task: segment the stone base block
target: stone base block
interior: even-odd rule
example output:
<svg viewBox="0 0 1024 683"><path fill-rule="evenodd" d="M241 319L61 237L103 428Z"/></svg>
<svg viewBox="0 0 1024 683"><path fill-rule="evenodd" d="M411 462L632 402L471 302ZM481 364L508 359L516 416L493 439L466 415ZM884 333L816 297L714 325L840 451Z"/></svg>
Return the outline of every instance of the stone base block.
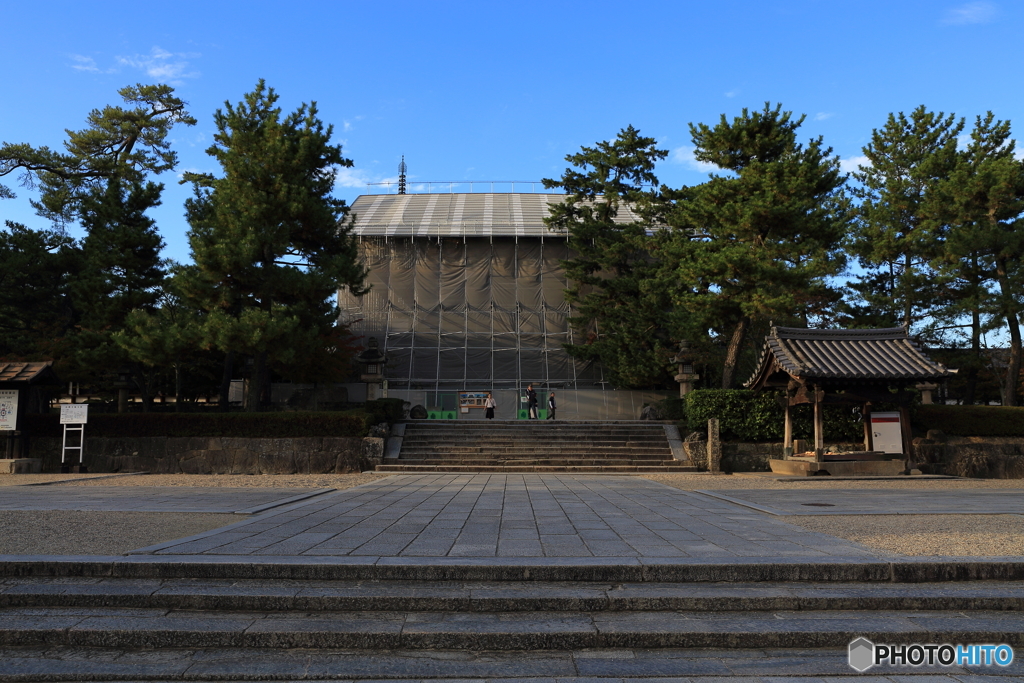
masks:
<svg viewBox="0 0 1024 683"><path fill-rule="evenodd" d="M773 473L782 474L790 476L811 476L820 475L843 476L893 476L898 475L904 471L906 466L904 460L872 461L832 461L822 462L773 459L769 461Z"/></svg>
<svg viewBox="0 0 1024 683"><path fill-rule="evenodd" d="M0 474L23 474L40 473L42 460L35 458L17 458L15 459L0 459Z"/></svg>

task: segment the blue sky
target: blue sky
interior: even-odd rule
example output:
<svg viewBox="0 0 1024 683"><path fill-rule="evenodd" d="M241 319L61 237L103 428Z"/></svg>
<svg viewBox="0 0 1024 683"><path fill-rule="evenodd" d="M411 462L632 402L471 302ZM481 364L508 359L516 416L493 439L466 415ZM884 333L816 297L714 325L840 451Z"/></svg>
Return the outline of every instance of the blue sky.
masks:
<svg viewBox="0 0 1024 683"><path fill-rule="evenodd" d="M185 0L173 3L81 2L13 3L6 7L0 29L6 64L0 77L0 140L60 147L66 128L81 129L90 109L117 102L116 90L131 83L172 83L200 124L173 132L181 170L217 171L204 149L212 142L212 114L226 99L236 103L262 77L279 92L285 110L314 99L354 164L339 180L338 195L350 201L366 191L365 183L392 178L404 153L412 180L535 180L562 174L565 155L613 136L630 123L673 153L657 170L662 181L672 186L700 183L707 175L691 158L688 122L713 122L770 101L807 117L802 137L822 136L849 165L890 112L909 111L919 105L972 118L989 110L1024 127L1021 87L1024 2L917 0L763 0L581 3L343 2L270 3ZM182 204L189 191L165 173L164 205L154 212L171 258L189 260ZM0 201L0 217L44 227L28 205L29 192L19 189L19 199Z"/></svg>

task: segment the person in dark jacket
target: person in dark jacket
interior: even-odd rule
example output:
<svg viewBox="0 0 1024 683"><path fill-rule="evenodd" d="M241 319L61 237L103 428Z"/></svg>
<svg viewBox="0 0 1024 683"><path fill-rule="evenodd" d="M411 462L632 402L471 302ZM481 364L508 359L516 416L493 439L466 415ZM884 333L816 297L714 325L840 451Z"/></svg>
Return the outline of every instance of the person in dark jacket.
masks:
<svg viewBox="0 0 1024 683"><path fill-rule="evenodd" d="M551 392L548 401L548 415L547 419L553 420L555 419L556 405L555 395L554 392Z"/></svg>
<svg viewBox="0 0 1024 683"><path fill-rule="evenodd" d="M529 384L526 391L528 412L528 419L537 419L538 415L537 413L538 401L537 395L531 384Z"/></svg>

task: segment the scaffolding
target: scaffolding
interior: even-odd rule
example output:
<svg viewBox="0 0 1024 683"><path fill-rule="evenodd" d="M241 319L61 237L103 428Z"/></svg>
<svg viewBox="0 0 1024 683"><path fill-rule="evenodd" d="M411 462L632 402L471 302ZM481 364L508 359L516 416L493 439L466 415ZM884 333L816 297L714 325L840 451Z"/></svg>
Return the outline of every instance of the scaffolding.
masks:
<svg viewBox="0 0 1024 683"><path fill-rule="evenodd" d="M477 193L418 195L363 195L353 204L355 234L372 289L360 298L339 290L340 317L356 336L377 338L388 359L386 371L389 393L434 405L443 405L441 398L462 390L484 390L506 394L508 406L528 383L540 390L557 390L575 403L594 403L593 407L574 411L580 416L633 417L645 401L658 399L649 392L611 392L600 364L572 358L563 346L578 342L568 320L574 314L564 295L569 283L561 262L574 256L567 235L551 232L543 222L551 203L564 200L562 195ZM622 221L634 219L625 212Z"/></svg>

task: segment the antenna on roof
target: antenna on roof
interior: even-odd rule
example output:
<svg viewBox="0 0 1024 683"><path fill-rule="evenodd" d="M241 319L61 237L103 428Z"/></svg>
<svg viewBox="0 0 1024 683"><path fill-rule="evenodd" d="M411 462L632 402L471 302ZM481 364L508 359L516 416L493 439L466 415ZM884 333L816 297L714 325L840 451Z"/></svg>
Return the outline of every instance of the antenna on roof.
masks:
<svg viewBox="0 0 1024 683"><path fill-rule="evenodd" d="M404 160L404 154L398 168L399 173L398 188L398 194L402 195L406 194L406 178L407 166Z"/></svg>

